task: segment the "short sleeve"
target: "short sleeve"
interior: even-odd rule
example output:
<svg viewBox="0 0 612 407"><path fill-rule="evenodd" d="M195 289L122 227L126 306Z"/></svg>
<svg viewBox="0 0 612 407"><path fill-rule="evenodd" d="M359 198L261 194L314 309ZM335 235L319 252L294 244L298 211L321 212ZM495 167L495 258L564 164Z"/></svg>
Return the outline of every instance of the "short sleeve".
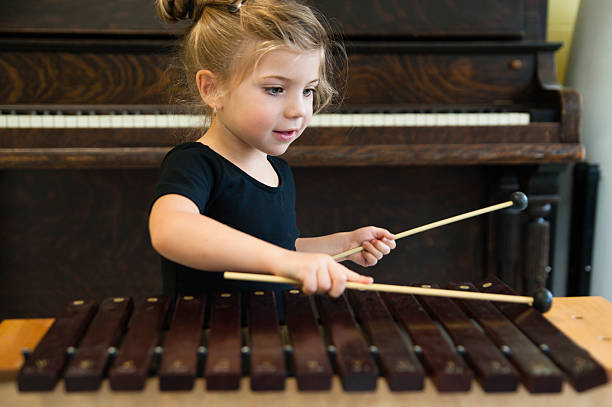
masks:
<svg viewBox="0 0 612 407"><path fill-rule="evenodd" d="M216 170L213 161L199 149L195 148L183 148L179 149L175 148L168 153L163 162L161 168L160 176L155 187L153 198L151 202L151 207L157 199L164 195L171 194L176 194L184 196L194 202L198 208L200 213L203 213L209 200L214 184Z"/></svg>

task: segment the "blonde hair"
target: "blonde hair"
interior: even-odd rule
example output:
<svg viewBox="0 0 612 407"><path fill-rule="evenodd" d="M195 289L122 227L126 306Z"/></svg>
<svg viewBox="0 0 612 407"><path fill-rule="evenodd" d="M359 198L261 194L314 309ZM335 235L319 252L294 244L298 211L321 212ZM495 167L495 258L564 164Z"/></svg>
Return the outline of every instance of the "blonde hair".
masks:
<svg viewBox="0 0 612 407"><path fill-rule="evenodd" d="M179 85L188 97L181 98L183 102L194 102L201 106L201 101L195 80L196 73L202 69L210 70L217 78L222 89L228 89L241 82L267 52L275 49L284 48L299 51L321 51L321 60L318 85L315 93L313 109L316 113L327 106L338 93L332 82L336 80L336 73L346 68L346 55L343 44L330 38L328 25L323 18L307 6L291 0L248 0L244 1L220 0L156 0L158 14L165 22L175 22L187 19L193 19L183 38L178 57L182 73ZM207 119L212 116L211 106L204 106ZM231 9L240 3L239 9Z"/></svg>

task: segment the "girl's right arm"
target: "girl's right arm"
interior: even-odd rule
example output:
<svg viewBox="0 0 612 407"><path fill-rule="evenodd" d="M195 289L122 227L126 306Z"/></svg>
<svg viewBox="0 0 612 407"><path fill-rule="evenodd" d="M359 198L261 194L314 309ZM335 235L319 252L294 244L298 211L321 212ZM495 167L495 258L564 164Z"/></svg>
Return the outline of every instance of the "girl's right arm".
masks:
<svg viewBox="0 0 612 407"><path fill-rule="evenodd" d="M152 208L149 220L149 228L152 244L155 250L166 258L189 267L201 270L251 272L266 273L296 279L302 282L302 290L305 294L322 293L328 292L332 296L337 297L343 293L347 281L371 283L373 278L360 275L333 260L328 254L296 252L279 247L225 225L215 220L200 214L196 204L182 195L170 194L158 198Z"/></svg>

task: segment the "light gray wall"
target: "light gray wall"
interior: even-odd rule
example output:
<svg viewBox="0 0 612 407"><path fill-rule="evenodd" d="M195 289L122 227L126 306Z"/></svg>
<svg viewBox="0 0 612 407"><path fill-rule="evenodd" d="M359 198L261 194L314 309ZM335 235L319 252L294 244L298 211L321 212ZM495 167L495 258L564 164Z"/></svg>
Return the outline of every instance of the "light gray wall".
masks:
<svg viewBox="0 0 612 407"><path fill-rule="evenodd" d="M566 81L567 87L576 88L583 97L582 130L582 140L586 149L586 160L591 163L599 163L601 174L599 186L592 265L591 295L602 296L612 301L612 164L612 0L581 0L567 68ZM569 209L567 205L570 191L569 172L562 177L563 182L561 194L566 201L559 206L559 216L555 262L558 276L566 265L567 248L566 244L568 236Z"/></svg>

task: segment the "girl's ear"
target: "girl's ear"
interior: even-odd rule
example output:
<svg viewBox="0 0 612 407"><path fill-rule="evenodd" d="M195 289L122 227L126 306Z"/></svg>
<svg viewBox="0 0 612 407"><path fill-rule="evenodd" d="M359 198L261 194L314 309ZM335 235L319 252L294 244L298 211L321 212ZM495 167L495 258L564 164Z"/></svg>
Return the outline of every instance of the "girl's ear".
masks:
<svg viewBox="0 0 612 407"><path fill-rule="evenodd" d="M221 102L219 100L220 90L218 87L217 79L214 73L209 70L199 70L196 74L196 81L199 92L202 99L206 104L214 109L219 108L218 104Z"/></svg>

